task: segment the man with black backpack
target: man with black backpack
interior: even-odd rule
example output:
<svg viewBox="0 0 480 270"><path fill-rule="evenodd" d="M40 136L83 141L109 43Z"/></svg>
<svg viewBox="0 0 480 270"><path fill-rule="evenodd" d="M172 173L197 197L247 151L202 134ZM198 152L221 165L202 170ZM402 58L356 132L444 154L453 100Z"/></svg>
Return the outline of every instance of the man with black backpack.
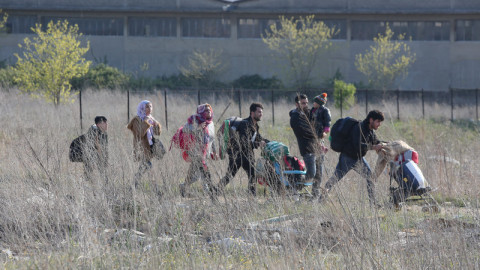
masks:
<svg viewBox="0 0 480 270"><path fill-rule="evenodd" d="M83 160L85 171L85 176L87 180L91 180L92 174L95 168L97 169L103 177L106 177L106 170L108 163L108 137L107 132L108 128L108 124L107 120L105 116L98 116L94 118L95 124L91 126L85 135L85 141L82 148L83 156Z"/></svg>
<svg viewBox="0 0 480 270"><path fill-rule="evenodd" d="M229 165L227 173L220 181L218 187L218 191L223 191L224 188L236 174L241 167L247 172L249 179L248 186L248 190L252 195L256 195L255 161L254 148L262 147L269 142L260 135L258 122L261 121L263 114L263 105L259 103L252 103L250 107L250 116L239 123L234 134L230 134L229 145L227 151L229 158Z"/></svg>
<svg viewBox="0 0 480 270"><path fill-rule="evenodd" d="M373 174L369 165L364 157L368 150L374 150L378 152L382 149L382 145L378 139L375 132L384 120L384 114L378 110L374 110L369 112L366 118L362 121L358 121L349 117L340 119L334 124L331 130L331 148L335 151L340 152L339 160L334 175L325 183L325 191L318 201L324 200L326 196L333 186L341 179L352 169L366 177L368 194L371 204L377 206L374 193Z"/></svg>

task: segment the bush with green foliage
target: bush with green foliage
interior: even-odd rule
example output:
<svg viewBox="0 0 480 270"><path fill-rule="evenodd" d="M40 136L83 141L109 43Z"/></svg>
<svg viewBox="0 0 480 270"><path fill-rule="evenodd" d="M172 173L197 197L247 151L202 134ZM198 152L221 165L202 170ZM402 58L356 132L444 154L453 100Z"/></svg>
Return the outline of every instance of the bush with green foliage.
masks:
<svg viewBox="0 0 480 270"><path fill-rule="evenodd" d="M14 78L14 71L11 67L8 67L4 68L0 68L0 87L4 89L6 89L10 88L15 85Z"/></svg>
<svg viewBox="0 0 480 270"><path fill-rule="evenodd" d="M347 83L341 80L335 80L334 83L334 98L335 104L334 104L336 108L342 108L347 110L352 106L354 105L355 101L355 99L356 87L352 84Z"/></svg>
<svg viewBox="0 0 480 270"><path fill-rule="evenodd" d="M129 76L125 74L116 68L107 65L103 63L101 63L89 69L87 73L83 76L72 80L72 84L75 89L93 88L96 89L124 89L128 86L129 82Z"/></svg>
<svg viewBox="0 0 480 270"><path fill-rule="evenodd" d="M253 89L278 89L283 88L283 84L282 84L281 80L280 80L274 76L270 78L262 78L260 75L257 74L253 75L244 75L237 79L232 82L234 88Z"/></svg>

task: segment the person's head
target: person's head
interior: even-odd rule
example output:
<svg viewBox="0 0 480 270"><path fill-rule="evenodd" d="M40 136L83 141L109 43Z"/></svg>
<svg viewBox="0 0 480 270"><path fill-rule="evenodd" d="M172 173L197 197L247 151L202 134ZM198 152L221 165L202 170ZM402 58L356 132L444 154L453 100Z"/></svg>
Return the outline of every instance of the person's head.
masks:
<svg viewBox="0 0 480 270"><path fill-rule="evenodd" d="M325 105L327 101L327 93L322 93L322 94L315 97L314 100L313 106L314 108L318 108Z"/></svg>
<svg viewBox="0 0 480 270"><path fill-rule="evenodd" d="M380 126L382 121L383 123L384 119L384 113L378 110L373 110L369 112L366 118L369 124L369 128L372 130L377 130Z"/></svg>
<svg viewBox="0 0 480 270"><path fill-rule="evenodd" d="M97 127L103 132L107 132L108 128L108 124L107 119L105 116L96 116L94 120Z"/></svg>
<svg viewBox="0 0 480 270"><path fill-rule="evenodd" d="M263 116L263 105L260 103L252 103L250 106L250 116L256 121L260 121L262 116Z"/></svg>
<svg viewBox="0 0 480 270"><path fill-rule="evenodd" d="M297 94L295 98L296 107L304 111L308 109L308 97L304 94Z"/></svg>
<svg viewBox="0 0 480 270"><path fill-rule="evenodd" d="M137 114L143 121L147 115L148 116L152 113L153 109L153 106L151 102L147 100L144 100L140 102L137 108Z"/></svg>
<svg viewBox="0 0 480 270"><path fill-rule="evenodd" d="M197 114L200 118L200 119L204 121L213 119L213 110L210 104L206 103L198 106L197 107Z"/></svg>

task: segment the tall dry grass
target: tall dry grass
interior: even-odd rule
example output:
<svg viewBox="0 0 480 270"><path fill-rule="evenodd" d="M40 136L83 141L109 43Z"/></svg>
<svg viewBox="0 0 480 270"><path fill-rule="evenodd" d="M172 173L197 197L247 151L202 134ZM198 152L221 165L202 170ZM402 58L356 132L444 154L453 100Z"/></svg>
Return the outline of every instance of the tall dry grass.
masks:
<svg viewBox="0 0 480 270"><path fill-rule="evenodd" d="M153 161L153 169L144 175L139 188L134 188L133 178L139 165L133 161L131 133L125 128L127 121L126 95L118 92L85 92L82 98L85 132L95 115L105 115L109 120L109 136L110 164L106 179L97 174L91 182L84 179L82 164L68 161L68 145L80 132L78 103L54 107L39 100L32 100L13 91L0 93L0 234L1 260L6 268L141 268L145 269L172 268L267 268L280 269L303 268L375 269L452 268L456 269L479 268L480 237L478 204L480 175L477 160L480 150L477 130L453 123L405 118L402 123L391 120L395 106L387 102L371 106L385 111L388 118L377 133L384 140L403 139L420 152L420 167L434 189L434 195L442 204L442 213L423 213L418 206L411 205L398 212L386 207L379 210L371 208L368 203L365 180L359 175L351 172L336 186L327 202L320 205L303 200L296 202L287 197L262 196L263 187L259 187L257 199L246 194L247 176L241 170L218 203L212 203L203 192L200 184L194 184L195 196L186 199L179 197L178 184L184 180L188 166L176 149L167 153L164 159ZM288 101L275 103L275 126L266 100L265 116L260 125L264 137L285 142L295 155L299 155L294 135L289 126L288 111L294 106ZM160 138L167 147L174 132L195 109L195 97L186 96L169 96L169 130L164 130ZM163 96L154 94L131 95L131 117L142 98L152 100L154 108L153 115L165 126ZM387 205L389 180L384 174L375 187L381 204ZM214 183L226 173L227 161L217 161L209 163ZM326 175L323 182L332 174L339 155L330 151L326 157ZM217 118L228 103L228 98L211 101ZM360 119L364 117L364 108L357 106L344 113ZM233 103L223 117L238 115L238 105ZM368 153L367 158L372 167L375 163L376 154ZM242 112L248 112L249 101L243 104ZM279 216L284 216L264 223L258 221ZM335 119L339 117L339 112L333 108L332 114Z"/></svg>

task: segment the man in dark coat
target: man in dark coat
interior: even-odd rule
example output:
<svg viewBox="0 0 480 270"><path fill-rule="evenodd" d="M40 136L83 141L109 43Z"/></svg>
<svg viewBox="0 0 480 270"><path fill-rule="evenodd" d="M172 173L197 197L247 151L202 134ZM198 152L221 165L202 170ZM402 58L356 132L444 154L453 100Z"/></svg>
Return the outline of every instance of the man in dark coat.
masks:
<svg viewBox="0 0 480 270"><path fill-rule="evenodd" d="M310 113L308 107L308 97L304 94L300 94L295 97L296 108L290 111L290 125L297 139L299 149L305 163L307 173L306 177L307 181L312 180L316 174L316 153L319 148L318 139L313 124L310 120Z"/></svg>
<svg viewBox="0 0 480 270"><path fill-rule="evenodd" d="M237 131L231 135L230 142L230 146L227 151L229 158L229 165L227 173L219 182L218 190L222 191L225 187L237 173L240 167L244 169L247 173L249 178L248 186L248 190L252 195L256 195L255 163L254 149L265 146L264 145L269 141L260 136L258 123L261 119L263 115L263 105L259 103L252 103L250 107L250 116L242 121L237 128Z"/></svg>
<svg viewBox="0 0 480 270"><path fill-rule="evenodd" d="M372 110L367 116L359 125L354 126L350 132L350 138L340 154L338 163L334 175L329 179L325 185L325 195L319 198L320 201L324 199L326 195L337 182L341 179L353 168L358 173L366 177L368 196L369 194L370 203L377 206L375 199L373 178L374 178L373 174L369 165L364 157L368 150L374 150L378 152L382 149L382 145L378 139L375 132L384 120L384 114L377 110Z"/></svg>
<svg viewBox="0 0 480 270"><path fill-rule="evenodd" d="M106 177L106 170L108 163L108 137L107 132L108 128L108 124L107 120L105 116L99 116L95 117L95 124L90 127L85 136L85 142L83 145L83 159L85 176L87 180L91 180L94 169L97 169L103 177Z"/></svg>

